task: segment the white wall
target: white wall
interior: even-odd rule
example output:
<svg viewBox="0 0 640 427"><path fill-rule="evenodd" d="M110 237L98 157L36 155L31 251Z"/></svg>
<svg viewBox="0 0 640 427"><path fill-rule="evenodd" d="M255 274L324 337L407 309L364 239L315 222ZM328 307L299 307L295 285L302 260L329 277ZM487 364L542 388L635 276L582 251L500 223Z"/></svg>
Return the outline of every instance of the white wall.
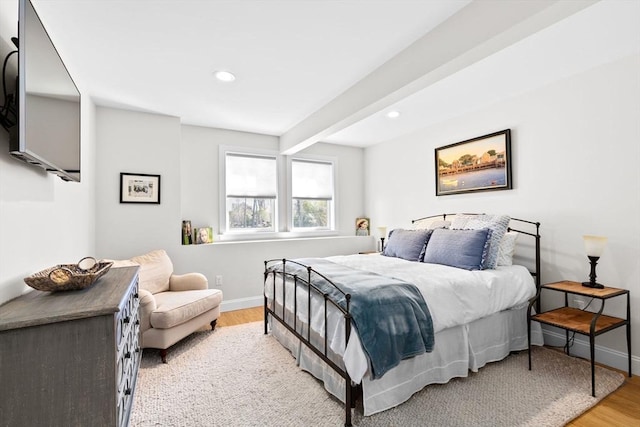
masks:
<svg viewBox="0 0 640 427"><path fill-rule="evenodd" d="M95 225L95 194L94 190L95 176L95 108L89 97L83 96L81 100L82 123L81 130L82 145L81 150L81 183L66 182L42 169L15 159L9 155L9 134L0 127L0 304L32 289L24 283L23 278L41 270L57 264L73 263L85 256L95 255L94 229ZM4 58L9 51L7 41L14 33L3 25L0 29L0 57ZM0 96L4 97L0 85Z"/></svg>
<svg viewBox="0 0 640 427"><path fill-rule="evenodd" d="M102 107L98 107L96 124L97 132L97 159L96 192L98 196L96 206L96 248L100 258L128 257L159 248L171 249L179 239L178 231L172 233L176 219L180 217L180 122L178 118ZM120 172L161 175L160 204L120 204Z"/></svg>
<svg viewBox="0 0 640 427"><path fill-rule="evenodd" d="M363 149L320 144L303 152L333 156L338 158L336 196L340 206L337 216L340 238L322 238L241 242L219 242L212 245L182 246L175 258L181 263L206 274L212 283L217 275L223 276L223 290L226 301L235 301L239 304L242 300L261 301L254 299L262 294L261 281L264 260L287 257L323 256L352 253L373 248L372 239L354 237L354 227L355 217L363 215L364 197L362 192L363 168ZM213 226L215 235L219 230L219 212L218 167L219 145L227 145L278 150L278 137L192 126L182 126L182 219L191 220L194 227Z"/></svg>
<svg viewBox="0 0 640 427"><path fill-rule="evenodd" d="M608 245L597 266L598 280L611 286L629 289L631 294L635 370L640 369L640 315L640 184L640 57L636 55L608 64L540 89L366 150L366 205L373 221L383 222L392 227L409 227L411 219L437 213L469 212L506 213L512 216L541 222L542 246L542 283L564 279L582 281L588 279L589 268L582 241L582 234L608 235ZM512 129L513 190L435 197L434 148L461 141L506 128ZM601 346L600 359L619 363L627 349L624 327L596 338L596 343ZM610 313L624 317L624 298L606 303ZM543 309L562 301L556 296L544 293Z"/></svg>
<svg viewBox="0 0 640 427"><path fill-rule="evenodd" d="M363 174L363 149L321 144L307 151L339 158L338 170L337 197L342 205L339 212L340 237L240 242L218 242L208 245L181 246L181 220L190 219L194 227L214 226L214 233L218 233L218 151L220 145L230 145L278 149L278 138L270 136L233 131L181 125L178 118L100 107L97 110L97 133L98 149L96 230L97 252L99 257L121 259L159 248L165 249L172 259L176 273L199 271L207 276L212 288L215 284L215 276L222 275L224 296L223 310L259 305L262 301L261 280L264 260L284 257L323 256L352 253L373 248L373 238L359 238L354 236L354 218L364 215ZM119 172L161 174L161 205L119 204Z"/></svg>

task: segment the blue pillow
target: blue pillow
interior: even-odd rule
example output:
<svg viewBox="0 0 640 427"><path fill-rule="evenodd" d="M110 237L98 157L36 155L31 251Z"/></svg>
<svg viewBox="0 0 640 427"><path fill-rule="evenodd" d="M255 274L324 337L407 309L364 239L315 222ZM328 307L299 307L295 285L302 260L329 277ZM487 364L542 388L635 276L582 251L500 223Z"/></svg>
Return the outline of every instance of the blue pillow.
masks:
<svg viewBox="0 0 640 427"><path fill-rule="evenodd" d="M428 242L424 256L423 262L446 265L467 270L481 270L485 268L492 233L490 229L464 230L436 229L433 232Z"/></svg>
<svg viewBox="0 0 640 427"><path fill-rule="evenodd" d="M507 231L510 221L510 217L506 215L489 215L484 214L471 217L466 220L461 227L457 224L455 218L451 225L451 229L490 229L491 231L489 251L487 255L487 260L485 264L485 268L492 269L496 267L497 263L499 249L501 241Z"/></svg>
<svg viewBox="0 0 640 427"><path fill-rule="evenodd" d="M424 255L425 247L433 230L414 230L394 229L389 233L388 242L385 247L382 255L401 258L410 261L421 261Z"/></svg>

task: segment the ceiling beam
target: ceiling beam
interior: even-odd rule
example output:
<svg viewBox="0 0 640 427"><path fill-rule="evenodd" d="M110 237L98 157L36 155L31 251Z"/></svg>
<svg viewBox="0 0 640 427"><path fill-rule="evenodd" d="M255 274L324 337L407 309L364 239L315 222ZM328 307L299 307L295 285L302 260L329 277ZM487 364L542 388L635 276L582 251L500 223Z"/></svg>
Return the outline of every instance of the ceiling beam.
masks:
<svg viewBox="0 0 640 427"><path fill-rule="evenodd" d="M512 1L495 0L476 0L415 42L324 106L294 126L280 137L280 153L293 154L417 92L440 80L549 26L591 5L598 0L565 1L561 0Z"/></svg>

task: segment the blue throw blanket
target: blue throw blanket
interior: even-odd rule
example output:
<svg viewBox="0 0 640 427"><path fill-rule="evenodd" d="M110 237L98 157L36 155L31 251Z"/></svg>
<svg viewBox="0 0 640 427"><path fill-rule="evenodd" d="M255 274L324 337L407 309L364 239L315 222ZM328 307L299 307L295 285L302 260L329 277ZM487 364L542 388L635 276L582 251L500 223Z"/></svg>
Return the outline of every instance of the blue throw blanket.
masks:
<svg viewBox="0 0 640 427"><path fill-rule="evenodd" d="M311 267L328 278L344 292L351 295L350 308L353 324L357 330L364 350L369 359L373 379L381 378L388 370L398 365L400 360L433 351L434 337L432 320L426 302L415 285L393 278L366 271L348 267L319 258L305 258L293 260ZM346 301L343 295L318 274L312 274L311 279L313 284L326 293L342 307L346 309ZM287 274L295 274L302 279L308 280L307 269L294 263L286 263L285 268ZM282 263L270 267L271 271L282 272Z"/></svg>

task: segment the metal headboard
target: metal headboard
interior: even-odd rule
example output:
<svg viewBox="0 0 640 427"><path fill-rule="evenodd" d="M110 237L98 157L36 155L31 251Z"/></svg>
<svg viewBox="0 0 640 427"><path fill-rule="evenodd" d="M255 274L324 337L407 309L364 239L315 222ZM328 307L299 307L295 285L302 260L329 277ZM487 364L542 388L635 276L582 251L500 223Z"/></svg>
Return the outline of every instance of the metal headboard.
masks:
<svg viewBox="0 0 640 427"><path fill-rule="evenodd" d="M511 221L509 226L508 231L513 231L533 238L535 242L535 250L534 267L529 269L535 281L537 294L540 292L541 284L541 278L540 241L541 237L540 232L540 222L533 221L515 218L510 218ZM456 215L484 215L481 213L444 213L442 214L432 215L412 220L412 224L421 221L439 218L446 222L447 217L452 217ZM522 229L528 226L535 226L535 232ZM540 313L540 300L538 299L536 303L536 310Z"/></svg>

